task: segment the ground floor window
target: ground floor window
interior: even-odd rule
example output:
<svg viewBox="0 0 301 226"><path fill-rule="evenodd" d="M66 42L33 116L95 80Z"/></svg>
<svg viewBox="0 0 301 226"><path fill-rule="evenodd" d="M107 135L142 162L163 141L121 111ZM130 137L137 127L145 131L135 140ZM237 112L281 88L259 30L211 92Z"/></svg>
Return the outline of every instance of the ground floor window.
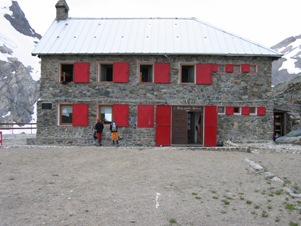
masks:
<svg viewBox="0 0 301 226"><path fill-rule="evenodd" d="M99 105L99 110L98 108L99 116L98 118L100 118L104 124L109 124L111 123L113 118L112 107L111 105Z"/></svg>
<svg viewBox="0 0 301 226"><path fill-rule="evenodd" d="M59 124L62 125L68 125L68 124L72 125L72 121L73 107L71 104L63 104L61 105L60 106L59 112L60 116L60 119Z"/></svg>

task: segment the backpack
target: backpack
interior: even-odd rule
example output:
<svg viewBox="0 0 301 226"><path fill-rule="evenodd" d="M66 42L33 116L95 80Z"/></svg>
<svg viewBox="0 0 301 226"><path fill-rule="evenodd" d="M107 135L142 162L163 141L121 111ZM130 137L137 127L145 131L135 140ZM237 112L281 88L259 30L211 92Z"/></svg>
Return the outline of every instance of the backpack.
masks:
<svg viewBox="0 0 301 226"><path fill-rule="evenodd" d="M112 131L116 131L116 123L112 123Z"/></svg>

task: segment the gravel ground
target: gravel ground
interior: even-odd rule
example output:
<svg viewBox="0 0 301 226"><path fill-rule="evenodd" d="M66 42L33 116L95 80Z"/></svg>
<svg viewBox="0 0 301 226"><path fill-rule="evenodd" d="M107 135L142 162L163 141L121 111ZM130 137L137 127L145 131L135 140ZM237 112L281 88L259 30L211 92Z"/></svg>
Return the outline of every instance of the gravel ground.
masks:
<svg viewBox="0 0 301 226"><path fill-rule="evenodd" d="M206 151L195 148L191 149L183 147L142 148L122 147L59 147L27 146L20 143L12 145L8 141L0 149L0 225L122 225L157 226L166 225L267 225L301 225L301 198L294 198L285 190L294 188L297 194L301 189L301 148L285 146L265 145L251 145L251 153L242 152ZM257 170L245 160L253 161L263 167L262 171ZM268 171L276 176L270 179L265 177Z"/></svg>

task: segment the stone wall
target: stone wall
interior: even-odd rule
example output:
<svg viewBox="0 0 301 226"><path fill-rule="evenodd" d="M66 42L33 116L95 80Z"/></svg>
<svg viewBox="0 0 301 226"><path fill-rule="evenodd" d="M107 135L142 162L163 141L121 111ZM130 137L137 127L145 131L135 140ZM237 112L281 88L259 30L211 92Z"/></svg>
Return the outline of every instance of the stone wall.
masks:
<svg viewBox="0 0 301 226"><path fill-rule="evenodd" d="M160 104L205 106L209 105L230 106L251 106L255 107L262 106L266 107L266 116L218 115L218 141L230 140L234 141L257 140L270 140L272 136L273 104L270 100L271 96L271 58L249 57L177 56L86 56L42 56L41 77L41 98L37 106L38 112L37 139L27 141L32 144L55 144L59 143L76 145L85 144L93 144L92 133L97 115L97 104L130 104L129 121L129 127L122 127L119 131L122 138L121 143L128 145L146 145L151 146L155 145L155 128L137 128L137 104ZM259 73L253 74L239 74L222 72L213 73L213 85L180 84L180 69L182 63L189 63L193 64L200 63L233 64L257 64ZM89 104L89 127L58 126L57 111L58 105L63 103L82 103ZM170 84L138 84L138 68L140 62L146 63L167 62L171 64L171 79ZM129 83L98 83L97 78L99 62L120 62L122 61L129 62L130 68L130 74ZM90 83L69 83L63 86L59 81L59 65L63 62L90 62ZM105 126L104 135L104 144L109 143L110 139L109 129ZM53 103L52 110L41 110L41 103Z"/></svg>

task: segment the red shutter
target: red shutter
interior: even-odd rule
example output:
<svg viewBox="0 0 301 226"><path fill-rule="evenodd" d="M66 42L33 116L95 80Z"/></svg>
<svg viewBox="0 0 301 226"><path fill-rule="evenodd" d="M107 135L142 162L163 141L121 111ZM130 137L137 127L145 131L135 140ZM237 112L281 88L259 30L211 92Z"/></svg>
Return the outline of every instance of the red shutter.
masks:
<svg viewBox="0 0 301 226"><path fill-rule="evenodd" d="M171 144L171 126L170 128L171 122L171 106L165 105L158 105L156 108L156 145L158 146L162 145L166 146L170 146Z"/></svg>
<svg viewBox="0 0 301 226"><path fill-rule="evenodd" d="M73 80L75 83L88 83L90 80L90 64L85 62L76 62L78 63L74 63L74 67Z"/></svg>
<svg viewBox="0 0 301 226"><path fill-rule="evenodd" d="M125 83L129 82L129 64L126 62L117 62L113 63L113 82L120 83Z"/></svg>
<svg viewBox="0 0 301 226"><path fill-rule="evenodd" d="M153 128L154 126L154 105L138 105L138 127L141 128Z"/></svg>
<svg viewBox="0 0 301 226"><path fill-rule="evenodd" d="M250 113L250 108L248 107L242 107L242 115L249 115Z"/></svg>
<svg viewBox="0 0 301 226"><path fill-rule="evenodd" d="M212 64L197 64L196 67L196 84L212 84Z"/></svg>
<svg viewBox="0 0 301 226"><path fill-rule="evenodd" d="M154 66L154 82L157 83L170 83L170 64L168 63L155 63Z"/></svg>
<svg viewBox="0 0 301 226"><path fill-rule="evenodd" d="M218 64L212 64L212 72L218 72Z"/></svg>
<svg viewBox="0 0 301 226"><path fill-rule="evenodd" d="M226 115L233 115L234 113L234 107L226 107Z"/></svg>
<svg viewBox="0 0 301 226"><path fill-rule="evenodd" d="M250 71L250 65L248 64L242 64L241 67L242 73L249 73Z"/></svg>
<svg viewBox="0 0 301 226"><path fill-rule="evenodd" d="M257 110L257 114L258 116L262 116L266 115L266 108L264 107L258 107Z"/></svg>
<svg viewBox="0 0 301 226"><path fill-rule="evenodd" d="M228 73L232 73L233 71L233 64L226 64L226 72Z"/></svg>
<svg viewBox="0 0 301 226"><path fill-rule="evenodd" d="M126 104L114 104L113 107L112 112L113 110L113 118L117 125L118 126L122 126L126 127L129 126L129 106Z"/></svg>
<svg viewBox="0 0 301 226"><path fill-rule="evenodd" d="M88 104L73 104L73 108L72 123L73 126L88 126Z"/></svg>
<svg viewBox="0 0 301 226"><path fill-rule="evenodd" d="M205 106L204 123L205 123L204 128L204 146L209 147L207 146L211 146L212 147L217 145L217 107L215 106Z"/></svg>

